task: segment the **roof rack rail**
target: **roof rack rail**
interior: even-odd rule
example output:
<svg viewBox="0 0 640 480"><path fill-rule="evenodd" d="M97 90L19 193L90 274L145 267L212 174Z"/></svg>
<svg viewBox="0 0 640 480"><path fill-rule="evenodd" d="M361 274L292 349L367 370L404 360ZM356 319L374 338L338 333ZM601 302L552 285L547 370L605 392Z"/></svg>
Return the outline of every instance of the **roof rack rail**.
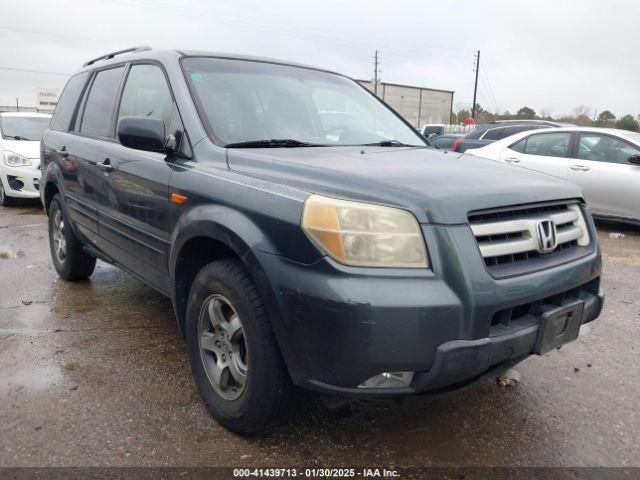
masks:
<svg viewBox="0 0 640 480"><path fill-rule="evenodd" d="M92 59L87 62L83 64L83 68L91 65L98 61L112 59L117 55L121 55L121 54L138 52L147 51L151 50L151 47L147 46L137 46L139 47L134 47L117 51L100 56L96 58Z"/></svg>

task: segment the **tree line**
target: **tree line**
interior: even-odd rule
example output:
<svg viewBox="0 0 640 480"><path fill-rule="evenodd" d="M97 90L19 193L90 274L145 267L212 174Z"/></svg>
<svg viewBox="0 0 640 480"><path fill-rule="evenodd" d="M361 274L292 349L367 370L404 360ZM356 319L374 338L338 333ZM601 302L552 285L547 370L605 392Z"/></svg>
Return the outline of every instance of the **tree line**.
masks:
<svg viewBox="0 0 640 480"><path fill-rule="evenodd" d="M609 110L603 110L593 117L590 114L590 109L585 106L579 106L573 109L572 114L562 116L558 118L554 118L547 112L542 111L539 115L534 109L527 106L520 108L517 112L513 114L508 111L501 114L493 113L483 109L482 105L476 104L476 115L475 119L476 123L489 123L496 120L501 120L536 119L563 122L569 123L581 126L591 126L598 127L615 128L633 131L640 131L640 115L635 117L629 113L619 118ZM471 117L471 112L466 109L462 109L455 113L451 113L451 124L460 124Z"/></svg>

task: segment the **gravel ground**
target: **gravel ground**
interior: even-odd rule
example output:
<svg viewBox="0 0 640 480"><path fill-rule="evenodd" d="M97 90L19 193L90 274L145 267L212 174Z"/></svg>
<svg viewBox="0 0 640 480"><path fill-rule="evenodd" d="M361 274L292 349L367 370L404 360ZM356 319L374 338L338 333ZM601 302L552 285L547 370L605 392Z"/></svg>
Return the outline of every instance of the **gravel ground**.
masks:
<svg viewBox="0 0 640 480"><path fill-rule="evenodd" d="M45 216L35 203L0 209L0 466L347 466L485 465L624 466L640 465L640 415L637 403L640 396L640 367L638 346L640 263L640 231L615 225L599 225L604 258L605 309L601 317L582 331L579 340L543 357L531 357L516 368L523 376L520 384L508 389L488 380L463 391L436 397L410 397L399 403L390 400L360 402L330 411L315 394L305 394L291 424L247 439L226 431L208 414L196 390L169 300L118 269L100 262L90 282L71 284L58 279L50 261ZM624 232L625 238L611 239L610 232Z"/></svg>

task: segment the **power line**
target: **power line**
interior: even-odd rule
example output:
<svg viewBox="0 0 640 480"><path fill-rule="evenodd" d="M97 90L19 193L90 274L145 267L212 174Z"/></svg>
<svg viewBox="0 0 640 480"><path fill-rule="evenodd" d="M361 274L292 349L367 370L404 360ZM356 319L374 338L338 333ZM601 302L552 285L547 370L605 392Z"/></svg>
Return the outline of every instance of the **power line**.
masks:
<svg viewBox="0 0 640 480"><path fill-rule="evenodd" d="M496 112L497 114L498 107L498 103L495 97L493 89L488 76L486 65L483 68L482 75L483 75L490 94L492 98L496 108Z"/></svg>
<svg viewBox="0 0 640 480"><path fill-rule="evenodd" d="M493 106L494 112L498 113L497 110L498 110L497 105L495 101L495 99L490 91L490 90L485 81L484 77L481 72L480 79L484 92L483 92L488 104L493 104Z"/></svg>
<svg viewBox="0 0 640 480"><path fill-rule="evenodd" d="M0 30L12 31L22 33L26 33L34 35L51 36L70 39L75 40L83 40L116 45L123 46L124 44L120 42L116 42L108 40L94 38L81 36L71 35L64 34L56 32L37 31L12 27L0 26Z"/></svg>
<svg viewBox="0 0 640 480"><path fill-rule="evenodd" d="M19 72L32 73L44 74L51 75L67 76L72 75L69 73L56 72L39 70L25 69L5 67L0 67L0 70Z"/></svg>
<svg viewBox="0 0 640 480"><path fill-rule="evenodd" d="M213 20L219 23L224 23L234 25L243 25L247 27L261 30L274 31L283 35L341 44L351 48L365 48L370 49L370 44L374 41L387 43L389 38L368 39L336 33L326 34L317 30L313 33L309 33L310 28L306 26L303 32L290 26L245 16L241 17L217 12L207 9L190 8L189 11L176 11L174 4L165 2L144 0L102 0L124 6L152 9L158 12L167 12L174 16L180 16L209 23ZM397 44L403 51L412 48L422 52L426 50L434 50L439 52L446 50L462 52L463 50L445 46L412 44L412 47L407 42L404 46ZM386 49L393 49L396 47L389 47Z"/></svg>

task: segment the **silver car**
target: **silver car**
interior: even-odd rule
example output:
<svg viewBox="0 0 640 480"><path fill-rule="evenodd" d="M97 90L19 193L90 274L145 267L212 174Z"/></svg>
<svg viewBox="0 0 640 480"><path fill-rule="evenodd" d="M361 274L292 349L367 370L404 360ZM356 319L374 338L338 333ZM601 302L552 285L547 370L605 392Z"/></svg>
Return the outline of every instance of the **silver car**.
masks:
<svg viewBox="0 0 640 480"><path fill-rule="evenodd" d="M481 148L467 150L465 153L496 160L542 172L570 181L581 187L594 216L609 219L640 223L640 133L607 128L572 127L529 131L510 136Z"/></svg>

